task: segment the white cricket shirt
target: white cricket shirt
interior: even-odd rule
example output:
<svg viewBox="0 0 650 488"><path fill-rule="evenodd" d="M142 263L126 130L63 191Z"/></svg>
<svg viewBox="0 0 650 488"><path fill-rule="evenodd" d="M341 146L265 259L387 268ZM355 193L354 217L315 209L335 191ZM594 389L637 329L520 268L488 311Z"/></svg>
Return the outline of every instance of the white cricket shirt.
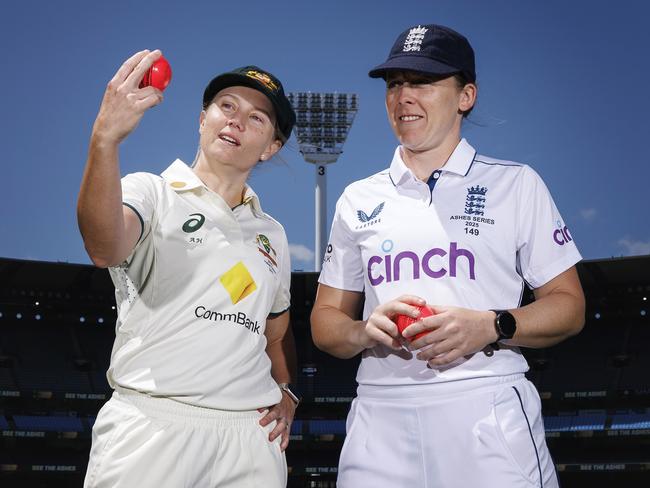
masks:
<svg viewBox="0 0 650 488"><path fill-rule="evenodd" d="M405 294L419 295L432 305L456 306L479 310L516 308L520 305L525 281L533 288L538 288L575 264L581 257L566 226L541 178L528 166L481 156L463 138L445 165L431 176L433 190L406 167L397 148L390 168L348 186L338 201L319 282L334 288L365 293L364 320L379 305ZM490 348L459 360L443 368L433 370L407 350L397 352L379 346L364 351L357 377L359 384L378 385L403 385L439 382L526 372L529 367L517 347L504 346L493 354Z"/></svg>
<svg viewBox="0 0 650 488"><path fill-rule="evenodd" d="M233 209L217 194L207 188L188 166L177 160L159 176L146 173L134 173L122 178L123 203L136 211L143 223L143 232L131 256L122 265L109 269L115 286L118 311L115 342L108 373L109 383L153 395L167 397L193 405L228 410L249 410L278 403L282 395L270 372L270 361L266 353L265 325L269 314L283 312L289 307L290 261L287 241L283 227L262 211L257 196L247 187L244 203Z"/></svg>

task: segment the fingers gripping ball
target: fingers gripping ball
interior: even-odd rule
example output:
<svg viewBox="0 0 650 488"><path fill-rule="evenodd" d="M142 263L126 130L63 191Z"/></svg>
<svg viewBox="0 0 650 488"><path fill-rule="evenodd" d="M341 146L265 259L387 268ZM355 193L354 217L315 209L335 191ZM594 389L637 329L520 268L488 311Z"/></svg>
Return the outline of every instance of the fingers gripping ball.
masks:
<svg viewBox="0 0 650 488"><path fill-rule="evenodd" d="M401 335L405 329L412 324L417 321L421 319L435 314L433 310L429 307L425 305L425 306L416 307L420 310L420 316L416 319L409 316L400 314L396 316L396 324ZM410 338L410 340L415 340L420 338L424 336L431 331L424 331Z"/></svg>
<svg viewBox="0 0 650 488"><path fill-rule="evenodd" d="M141 88L148 86L152 86L162 91L169 85L172 75L172 71L169 62L162 56L156 60L150 68L145 74L139 86Z"/></svg>

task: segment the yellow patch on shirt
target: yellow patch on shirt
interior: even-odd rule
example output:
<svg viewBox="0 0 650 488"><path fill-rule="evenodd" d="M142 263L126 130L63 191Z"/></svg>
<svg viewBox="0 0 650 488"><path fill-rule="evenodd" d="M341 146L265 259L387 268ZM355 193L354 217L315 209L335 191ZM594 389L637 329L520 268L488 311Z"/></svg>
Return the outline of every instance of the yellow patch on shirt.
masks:
<svg viewBox="0 0 650 488"><path fill-rule="evenodd" d="M250 273L243 263L240 261L220 277L220 281L228 292L230 296L232 303L235 304L254 292L257 288L254 280Z"/></svg>

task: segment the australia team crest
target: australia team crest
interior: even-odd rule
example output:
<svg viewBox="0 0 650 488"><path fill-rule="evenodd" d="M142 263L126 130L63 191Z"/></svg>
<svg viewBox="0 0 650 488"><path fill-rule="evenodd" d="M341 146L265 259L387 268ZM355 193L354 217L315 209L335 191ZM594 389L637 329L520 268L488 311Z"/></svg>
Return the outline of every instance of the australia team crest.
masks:
<svg viewBox="0 0 650 488"><path fill-rule="evenodd" d="M276 273L278 265L277 262L277 254L275 250L272 246L268 237L262 234L257 234L256 238L256 242L258 247L258 251L264 256L265 262L272 273Z"/></svg>

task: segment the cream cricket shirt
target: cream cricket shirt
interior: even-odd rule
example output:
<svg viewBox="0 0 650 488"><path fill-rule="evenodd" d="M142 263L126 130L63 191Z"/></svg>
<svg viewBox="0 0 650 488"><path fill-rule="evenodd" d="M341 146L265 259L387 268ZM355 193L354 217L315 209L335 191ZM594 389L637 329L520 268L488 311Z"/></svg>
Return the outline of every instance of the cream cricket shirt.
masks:
<svg viewBox="0 0 650 488"><path fill-rule="evenodd" d="M122 179L123 202L137 212L143 222L143 232L131 256L120 266L111 268L110 273L116 288L118 311L115 342L108 373L109 383L157 396L165 396L188 404L226 410L249 410L278 403L282 394L270 374L270 360L266 354L265 323L270 313L281 313L289 307L290 261L287 240L282 226L262 211L256 194L248 187L244 203L232 210L221 197L207 188L188 166L178 159L159 176L146 173L129 174Z"/></svg>
<svg viewBox="0 0 650 488"><path fill-rule="evenodd" d="M416 294L430 303L481 310L517 308L520 304L525 281L533 288L540 287L579 261L581 257L546 187L538 175L529 166L480 156L463 138L443 168L433 173L432 191L428 184L416 178L403 162L398 147L389 169L349 185L337 203L330 239L319 281L334 288L365 292L364 319L378 306L404 294ZM381 346L364 351L357 378L359 384L380 385L397 385L429 383L525 372L529 367L517 347L504 346L492 354L491 347L440 369L430 369L408 351L395 352Z"/></svg>

